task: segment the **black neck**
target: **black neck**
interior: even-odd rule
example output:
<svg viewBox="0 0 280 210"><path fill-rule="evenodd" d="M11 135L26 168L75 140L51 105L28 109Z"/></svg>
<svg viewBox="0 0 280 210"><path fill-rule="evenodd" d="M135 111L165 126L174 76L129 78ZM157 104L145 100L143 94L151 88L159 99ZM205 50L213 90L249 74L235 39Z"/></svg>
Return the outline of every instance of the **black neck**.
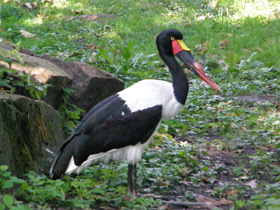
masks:
<svg viewBox="0 0 280 210"><path fill-rule="evenodd" d="M163 56L160 52L160 55L164 62L168 67L172 75L173 82L174 94L178 102L179 102L184 105L186 101L189 87L187 77L177 61L174 56L164 55Z"/></svg>

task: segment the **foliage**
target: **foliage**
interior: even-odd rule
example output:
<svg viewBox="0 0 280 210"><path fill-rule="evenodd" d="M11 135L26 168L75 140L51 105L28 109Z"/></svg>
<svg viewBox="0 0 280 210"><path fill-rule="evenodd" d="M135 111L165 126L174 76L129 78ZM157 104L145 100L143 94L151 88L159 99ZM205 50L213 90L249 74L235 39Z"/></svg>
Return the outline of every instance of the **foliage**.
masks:
<svg viewBox="0 0 280 210"><path fill-rule="evenodd" d="M51 86L48 84L37 84L31 79L31 75L27 73L23 73L10 69L4 69L4 68L0 66L0 88L4 88L3 89L8 91L11 93L21 93L29 95L32 98L36 99L40 99L47 94L47 88ZM13 60L17 60L19 62L24 65L24 63L18 51L19 50L19 46L18 44L17 48L8 52L0 51L0 59L8 63L11 69L11 66L13 62Z"/></svg>
<svg viewBox="0 0 280 210"><path fill-rule="evenodd" d="M9 69L0 69L0 87L1 87L5 90L9 91L9 93L22 93L23 92L30 96L31 98L39 100L44 96L46 96L47 92L47 88L51 86L47 84L39 85L32 81L31 76L30 74L22 73L20 73L17 71Z"/></svg>
<svg viewBox="0 0 280 210"><path fill-rule="evenodd" d="M0 168L0 210L11 209L18 209L29 210L29 208L22 203L23 202L17 200L14 195L11 195L11 194L7 192L12 189L15 185L19 185L27 182L23 180L13 176L11 176L11 172L8 171L8 166L4 165L1 165Z"/></svg>
<svg viewBox="0 0 280 210"><path fill-rule="evenodd" d="M174 1L141 0L123 1L107 1L97 0L93 2L88 0L46 1L38 1L30 8L26 7L27 0L10 1L1 5L1 36L16 43L20 41L21 45L40 55L46 53L65 60L85 62L110 72L123 79L127 87L141 79L150 78L170 81L170 76L156 52L155 35L167 28L178 28L185 36L185 42L197 59L210 74L222 90L222 94L217 93L190 73L190 88L187 104L179 116L174 119L164 122L150 148L144 153L142 162L138 166L139 177L138 186L141 194L150 193L169 196L183 196L184 201L194 201L197 194L206 194L217 199L225 198L234 202L232 209L279 209L280 192L279 179L280 124L279 120L280 82L279 40L280 34L280 5L278 0L232 1L227 0L215 1L209 0L187 1L182 0ZM30 208L43 209L74 208L87 209L108 206L121 209L145 209L157 208L162 205L160 201L150 199L140 198L132 202L126 201L126 177L127 167L125 163L119 164L114 163L106 165L99 164L89 168L74 179L67 178L62 181L53 181L44 176L38 176L29 172L24 183L19 184L20 194L7 192L5 198L5 207L11 203L15 206L19 197ZM60 111L64 117L69 132L76 126L81 111L69 104L70 89L64 89L63 101ZM6 89L12 92L18 81L12 76L14 72L8 71L0 75ZM87 21L75 18L82 14L111 14L110 18L101 18L96 21ZM37 36L34 38L27 38L20 32L21 28ZM24 85L28 84L28 76L23 76Z"/></svg>
<svg viewBox="0 0 280 210"><path fill-rule="evenodd" d="M82 113L85 111L79 108L75 105L71 103L70 103L69 99L70 95L73 91L72 89L67 88L63 88L63 93L61 99L62 100L60 104L59 111L60 115L62 119L65 132L66 133L69 135L72 133L79 122L81 113Z"/></svg>

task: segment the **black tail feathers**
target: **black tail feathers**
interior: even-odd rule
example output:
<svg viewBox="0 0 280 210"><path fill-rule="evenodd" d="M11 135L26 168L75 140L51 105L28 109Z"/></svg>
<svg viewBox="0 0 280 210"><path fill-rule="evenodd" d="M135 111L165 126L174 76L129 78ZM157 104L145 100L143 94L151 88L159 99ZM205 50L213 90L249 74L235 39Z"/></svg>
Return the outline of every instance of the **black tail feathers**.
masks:
<svg viewBox="0 0 280 210"><path fill-rule="evenodd" d="M69 140L67 141L65 141L65 142L61 147L57 153L50 168L49 173L49 174L52 179L56 179L63 178L63 177L65 174L71 159L71 158L74 154L73 150L74 146L74 142Z"/></svg>

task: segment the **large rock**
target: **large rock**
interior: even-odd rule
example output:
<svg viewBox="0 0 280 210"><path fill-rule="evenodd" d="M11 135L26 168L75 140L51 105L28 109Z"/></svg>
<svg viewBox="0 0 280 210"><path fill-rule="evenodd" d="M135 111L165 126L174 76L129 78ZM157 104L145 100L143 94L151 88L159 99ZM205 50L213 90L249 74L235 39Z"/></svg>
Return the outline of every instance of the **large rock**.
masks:
<svg viewBox="0 0 280 210"><path fill-rule="evenodd" d="M73 94L70 96L71 102L75 104L86 111L88 111L96 104L100 101L110 96L124 88L124 82L116 77L109 73L93 67L87 64L78 62L69 62L63 61L57 58L55 58L45 54L41 58L45 59L55 64L66 72L74 78L71 84L70 83L70 88L74 90Z"/></svg>
<svg viewBox="0 0 280 210"><path fill-rule="evenodd" d="M29 73L32 75L36 82L43 84L49 84L53 85L47 90L47 96L42 99L57 109L58 109L61 103L61 99L63 92L63 88L71 88L73 92L70 97L70 101L86 111L91 110L89 109L100 101L124 88L124 82L111 74L93 67L87 64L78 62L68 62L46 55L39 57L28 50L23 48L19 49L19 55L24 62L24 66L15 56L10 56L13 62L11 68L18 71ZM15 46L5 41L0 42L0 51L8 52L15 49ZM5 68L9 68L9 62L0 59L0 66L4 66Z"/></svg>
<svg viewBox="0 0 280 210"><path fill-rule="evenodd" d="M44 99L47 103L51 104L53 107L58 108L61 101L61 97L63 93L63 87L67 87L73 78L63 70L54 64L37 56L36 56L29 51L25 49L21 49L18 55L9 55L8 52L15 49L15 46L11 44L6 41L2 41L0 44L0 50L6 52L7 52L6 57L12 61L11 68L20 72L23 72L31 74L35 81L40 84L51 84L52 86L48 88L47 95ZM0 65L8 69L10 64L6 61L0 59Z"/></svg>
<svg viewBox="0 0 280 210"><path fill-rule="evenodd" d="M57 151L57 148L61 145L64 140L64 136L60 117L57 111L45 102L35 100L19 95L9 94L3 91L0 91L0 165L8 165L13 173L17 175L21 175L30 170L34 170L40 173L48 171L53 156L46 150L48 149L52 151Z"/></svg>
<svg viewBox="0 0 280 210"><path fill-rule="evenodd" d="M16 57L18 56L12 55L6 55L8 58L12 60L11 69L13 69L21 72L30 73L36 80L37 81L42 84L47 83L54 77L62 77L63 80L69 80L73 78L60 68L52 63L39 57L30 55L28 52L30 52L31 51L22 50L20 51L25 52L27 53L19 53L18 57L20 56L24 64L21 63L19 58ZM0 50L5 51L3 52L8 52L14 49L16 47L11 44L5 41L1 42L0 43ZM5 67L9 69L9 65L8 62L1 60L0 59L0 64Z"/></svg>

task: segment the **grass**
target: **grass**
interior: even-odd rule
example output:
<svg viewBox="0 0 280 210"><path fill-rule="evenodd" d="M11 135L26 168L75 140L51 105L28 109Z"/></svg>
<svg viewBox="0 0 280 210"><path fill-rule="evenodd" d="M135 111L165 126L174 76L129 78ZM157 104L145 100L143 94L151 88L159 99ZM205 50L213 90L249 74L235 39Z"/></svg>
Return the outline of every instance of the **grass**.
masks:
<svg viewBox="0 0 280 210"><path fill-rule="evenodd" d="M31 1L13 0L1 5L1 14L0 36L29 49L39 55L46 53L64 60L85 62L110 72L123 79L128 86L142 79L149 78L170 80L170 74L162 68L162 62L157 54L155 43L155 36L166 28L178 28L185 36L185 42L197 59L209 72L224 93L218 94L189 73L191 86L187 104L181 114L174 119L164 122L150 148L146 151L139 167L139 189L141 194L152 193L162 196L174 196L185 201L194 201L196 195L212 196L218 200L224 198L234 201L234 209L279 209L280 178L279 173L280 126L279 118L280 72L279 48L280 38L280 1L256 0L216 1L201 0L195 1L148 1L144 0L118 1L84 0L36 1L38 6L28 10L23 4ZM126 163L121 164L97 165L88 169L74 180L70 179L54 181L30 172L22 181L7 176L7 169L3 168L1 183L4 205L15 209L19 206L29 209L53 209L74 207L83 209L98 208L109 206L120 209L145 209L157 208L163 205L160 200L140 198L132 202L124 200L126 193L126 177ZM107 18L102 18L97 21L86 21L74 18L86 14L109 14L114 16ZM25 30L37 36L33 38L25 38L19 31ZM9 193L16 185L20 188L19 193ZM251 180L256 181L256 185L248 186Z"/></svg>

